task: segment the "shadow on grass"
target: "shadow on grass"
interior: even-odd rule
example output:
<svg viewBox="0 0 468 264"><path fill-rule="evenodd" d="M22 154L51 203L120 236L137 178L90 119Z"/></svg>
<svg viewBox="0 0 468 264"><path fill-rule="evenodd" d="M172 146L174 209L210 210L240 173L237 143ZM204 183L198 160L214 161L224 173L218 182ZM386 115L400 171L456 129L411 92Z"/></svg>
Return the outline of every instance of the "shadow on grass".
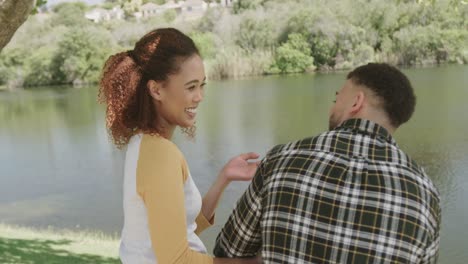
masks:
<svg viewBox="0 0 468 264"><path fill-rule="evenodd" d="M78 254L60 249L52 248L55 246L61 246L70 244L71 240L61 240L57 241L47 240L36 240L14 239L0 238L0 263L19 264L69 264L80 263L113 264L122 263L117 259L104 257L95 255L83 254Z"/></svg>

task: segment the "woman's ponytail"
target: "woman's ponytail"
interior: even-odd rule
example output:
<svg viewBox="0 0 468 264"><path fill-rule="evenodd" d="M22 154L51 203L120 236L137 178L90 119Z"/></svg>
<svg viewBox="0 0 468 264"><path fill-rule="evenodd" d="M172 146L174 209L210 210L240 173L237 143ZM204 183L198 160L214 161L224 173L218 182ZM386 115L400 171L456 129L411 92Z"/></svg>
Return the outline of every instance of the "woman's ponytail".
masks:
<svg viewBox="0 0 468 264"><path fill-rule="evenodd" d="M141 84L142 74L140 69L131 55L131 51L117 53L109 57L104 66L102 76L100 82L100 86L98 98L101 103L106 103L106 124L110 134L114 142L118 147L122 147L128 143L130 137L134 134L135 126L135 121L128 111L129 109L133 109L137 101L136 99L138 87Z"/></svg>

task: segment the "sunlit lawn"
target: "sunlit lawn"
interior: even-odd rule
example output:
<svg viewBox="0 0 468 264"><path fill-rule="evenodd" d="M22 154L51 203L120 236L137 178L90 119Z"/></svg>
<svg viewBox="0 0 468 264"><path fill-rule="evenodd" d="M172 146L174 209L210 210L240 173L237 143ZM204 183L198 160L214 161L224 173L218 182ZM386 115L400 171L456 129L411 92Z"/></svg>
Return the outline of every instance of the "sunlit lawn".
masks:
<svg viewBox="0 0 468 264"><path fill-rule="evenodd" d="M93 263L106 264L120 263L117 256L118 252L118 239L103 235L98 233L67 231L59 231L50 229L42 230L11 226L0 223L0 263L5 264L34 264L38 263L51 264Z"/></svg>

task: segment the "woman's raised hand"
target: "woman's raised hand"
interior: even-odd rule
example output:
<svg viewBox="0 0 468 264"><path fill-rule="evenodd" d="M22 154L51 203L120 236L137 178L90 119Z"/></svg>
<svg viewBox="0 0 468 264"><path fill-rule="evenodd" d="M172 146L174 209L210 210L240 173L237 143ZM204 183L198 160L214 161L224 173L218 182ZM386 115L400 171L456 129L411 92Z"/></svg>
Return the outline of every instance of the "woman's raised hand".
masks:
<svg viewBox="0 0 468 264"><path fill-rule="evenodd" d="M221 171L219 176L222 177L228 182L233 181L250 181L254 176L260 161L251 161L259 158L259 154L252 152L244 153L237 156L228 161Z"/></svg>

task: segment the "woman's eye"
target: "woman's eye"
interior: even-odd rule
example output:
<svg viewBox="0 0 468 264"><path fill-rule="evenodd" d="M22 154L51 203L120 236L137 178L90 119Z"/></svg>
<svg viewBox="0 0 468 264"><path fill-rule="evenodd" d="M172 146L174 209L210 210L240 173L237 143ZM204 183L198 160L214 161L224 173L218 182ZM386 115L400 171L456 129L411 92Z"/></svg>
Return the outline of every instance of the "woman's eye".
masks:
<svg viewBox="0 0 468 264"><path fill-rule="evenodd" d="M195 86L192 86L188 87L188 90L194 90L195 88Z"/></svg>

